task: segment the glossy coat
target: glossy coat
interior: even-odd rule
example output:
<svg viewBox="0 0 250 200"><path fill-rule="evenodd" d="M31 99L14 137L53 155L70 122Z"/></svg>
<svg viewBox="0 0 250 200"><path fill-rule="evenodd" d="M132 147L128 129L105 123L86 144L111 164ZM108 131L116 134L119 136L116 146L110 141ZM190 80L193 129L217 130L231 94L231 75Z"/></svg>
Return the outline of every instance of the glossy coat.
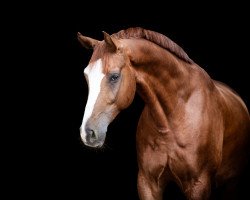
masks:
<svg viewBox="0 0 250 200"><path fill-rule="evenodd" d="M116 89L110 89L104 82L95 109L90 120L93 124L100 120L97 116L107 105L111 106L111 122L119 112L129 106L133 99L136 90L145 102L145 106L139 121L136 135L137 145L137 154L139 170L138 175L138 189L140 200L161 200L165 186L171 181L176 182L188 199L198 200L209 199L212 185L219 186L229 183L237 178L245 167L249 156L249 148L250 120L248 111L243 101L234 91L224 84L213 80L202 68L192 61L180 47L168 38L158 33L140 28L132 28L118 32L110 36L104 32L104 41L98 41L78 34L78 40L86 47L94 49L90 63L100 58L103 60L103 73L107 75L113 70L119 70L122 77ZM113 94L112 101L109 100Z"/></svg>

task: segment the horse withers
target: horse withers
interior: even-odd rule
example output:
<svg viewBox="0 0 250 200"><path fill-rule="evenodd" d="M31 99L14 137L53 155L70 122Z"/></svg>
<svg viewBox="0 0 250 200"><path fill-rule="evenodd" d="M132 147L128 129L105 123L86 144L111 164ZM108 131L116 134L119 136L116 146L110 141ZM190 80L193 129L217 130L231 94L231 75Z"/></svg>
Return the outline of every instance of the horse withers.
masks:
<svg viewBox="0 0 250 200"><path fill-rule="evenodd" d="M138 189L140 200L159 200L163 198L164 189L170 181L175 181L188 199L198 200L203 199L209 199L211 195L211 188L228 184L237 178L246 166L249 150L250 119L248 111L243 101L234 91L224 84L211 79L207 73L192 60L188 56L179 46L167 37L159 33L137 27L119 31L111 36L104 32L104 40L100 41L78 34L78 39L84 47L93 49L93 54L84 72L89 88L89 94L80 131L81 138L85 145L92 147L101 147L104 143L108 125L112 122L119 112L129 106L137 92L145 102L145 106L139 120L136 136L138 167Z"/></svg>

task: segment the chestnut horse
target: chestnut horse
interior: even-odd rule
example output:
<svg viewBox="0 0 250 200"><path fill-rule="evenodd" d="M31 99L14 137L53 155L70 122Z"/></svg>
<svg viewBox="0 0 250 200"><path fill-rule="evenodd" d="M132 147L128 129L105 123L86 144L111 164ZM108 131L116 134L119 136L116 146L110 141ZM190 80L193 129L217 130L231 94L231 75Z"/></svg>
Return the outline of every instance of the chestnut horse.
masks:
<svg viewBox="0 0 250 200"><path fill-rule="evenodd" d="M171 181L175 181L188 199L198 200L203 199L209 199L212 187L221 185L237 178L246 165L249 149L250 117L247 109L241 98L229 87L219 82L212 80L206 72L189 58L182 48L167 37L159 33L137 27L123 30L110 36L104 32L104 40L100 41L78 34L78 39L84 47L93 49L93 53L89 63L84 72L89 88L89 94L80 131L81 139L89 147L101 147L104 143L108 126L120 111L128 107L133 100L136 90L145 102L145 106L139 120L136 137L138 166L138 192L141 200L162 200L165 186Z"/></svg>

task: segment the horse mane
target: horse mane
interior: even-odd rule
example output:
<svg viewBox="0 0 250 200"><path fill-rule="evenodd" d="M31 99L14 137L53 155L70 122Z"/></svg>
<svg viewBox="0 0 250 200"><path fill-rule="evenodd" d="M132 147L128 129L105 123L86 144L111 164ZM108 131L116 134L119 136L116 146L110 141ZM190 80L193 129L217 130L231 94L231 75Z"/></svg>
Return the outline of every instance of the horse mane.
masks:
<svg viewBox="0 0 250 200"><path fill-rule="evenodd" d="M140 38L145 39L154 43L165 49L169 50L172 53L181 59L191 64L194 63L189 57L183 49L178 45L166 36L157 32L156 32L149 30L144 29L140 27L134 27L123 30L122 30L116 33L112 34L112 37L119 39Z"/></svg>

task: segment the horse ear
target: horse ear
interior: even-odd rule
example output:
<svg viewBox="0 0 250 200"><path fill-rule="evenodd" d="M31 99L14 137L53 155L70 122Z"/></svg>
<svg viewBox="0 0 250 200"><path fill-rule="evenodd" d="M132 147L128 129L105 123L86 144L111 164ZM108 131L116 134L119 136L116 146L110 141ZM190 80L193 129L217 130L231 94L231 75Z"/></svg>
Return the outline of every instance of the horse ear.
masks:
<svg viewBox="0 0 250 200"><path fill-rule="evenodd" d="M118 47L116 39L114 38L104 31L102 31L104 35L104 39L106 43L107 44L109 49L112 51L116 51Z"/></svg>
<svg viewBox="0 0 250 200"><path fill-rule="evenodd" d="M89 37L83 36L79 31L77 34L77 38L79 42L80 42L82 46L88 49L92 49L100 42L97 40L93 39Z"/></svg>

